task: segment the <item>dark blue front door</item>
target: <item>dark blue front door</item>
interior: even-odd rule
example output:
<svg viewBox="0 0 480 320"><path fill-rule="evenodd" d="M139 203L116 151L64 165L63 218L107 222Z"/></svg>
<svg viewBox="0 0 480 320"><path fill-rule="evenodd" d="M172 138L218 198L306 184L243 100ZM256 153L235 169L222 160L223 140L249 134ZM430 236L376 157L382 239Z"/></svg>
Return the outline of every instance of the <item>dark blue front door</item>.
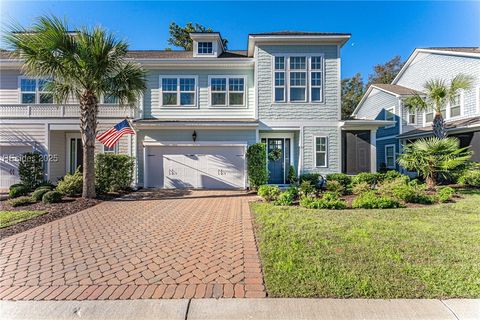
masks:
<svg viewBox="0 0 480 320"><path fill-rule="evenodd" d="M269 184L285 184L284 177L284 139L274 139L268 138L268 146L267 150L268 156L269 181ZM281 155L278 160L271 159L270 155L272 151L278 149Z"/></svg>

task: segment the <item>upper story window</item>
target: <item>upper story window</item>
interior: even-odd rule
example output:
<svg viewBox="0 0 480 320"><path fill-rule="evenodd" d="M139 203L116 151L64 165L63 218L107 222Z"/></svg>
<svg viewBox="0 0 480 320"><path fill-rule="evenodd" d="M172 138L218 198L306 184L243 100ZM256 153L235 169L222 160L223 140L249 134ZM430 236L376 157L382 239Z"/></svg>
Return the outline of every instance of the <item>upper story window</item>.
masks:
<svg viewBox="0 0 480 320"><path fill-rule="evenodd" d="M212 54L213 52L213 43L211 42L198 42L198 54Z"/></svg>
<svg viewBox="0 0 480 320"><path fill-rule="evenodd" d="M416 124L416 111L412 110L407 110L407 124Z"/></svg>
<svg viewBox="0 0 480 320"><path fill-rule="evenodd" d="M45 104L53 104L53 96L51 92L45 90L45 86L48 82L48 80L42 79L21 78L20 81L21 103L26 104L32 104L36 103Z"/></svg>
<svg viewBox="0 0 480 320"><path fill-rule="evenodd" d="M238 107L245 106L245 78L243 77L220 76L210 77L210 90L211 94L210 99L211 106L215 107L228 106Z"/></svg>
<svg viewBox="0 0 480 320"><path fill-rule="evenodd" d="M104 104L117 104L119 102L118 97L112 95L108 95L108 94L103 96L103 100L102 100Z"/></svg>
<svg viewBox="0 0 480 320"><path fill-rule="evenodd" d="M461 95L459 94L457 94L449 104L449 117L456 117L461 115Z"/></svg>
<svg viewBox="0 0 480 320"><path fill-rule="evenodd" d="M315 166L318 167L327 167L327 157L328 149L327 144L328 140L327 137L315 137Z"/></svg>
<svg viewBox="0 0 480 320"><path fill-rule="evenodd" d="M196 104L196 85L197 81L196 77L192 76L170 76L166 77L160 77L161 89L161 105L167 107L194 107Z"/></svg>
<svg viewBox="0 0 480 320"><path fill-rule="evenodd" d="M440 110L443 118L446 119L454 118L462 115L463 111L463 95L464 94L460 93L454 97L453 97L452 101L448 101L441 106ZM433 120L435 115L434 109L431 109L424 112L424 121L426 125L434 121Z"/></svg>
<svg viewBox="0 0 480 320"><path fill-rule="evenodd" d="M395 121L395 112L394 107L390 107L392 108L385 109L384 115L384 119L387 121ZM395 125L394 123L393 125L385 126L385 128L387 128L394 127Z"/></svg>
<svg viewBox="0 0 480 320"><path fill-rule="evenodd" d="M323 56L276 56L274 59L274 102L323 102Z"/></svg>

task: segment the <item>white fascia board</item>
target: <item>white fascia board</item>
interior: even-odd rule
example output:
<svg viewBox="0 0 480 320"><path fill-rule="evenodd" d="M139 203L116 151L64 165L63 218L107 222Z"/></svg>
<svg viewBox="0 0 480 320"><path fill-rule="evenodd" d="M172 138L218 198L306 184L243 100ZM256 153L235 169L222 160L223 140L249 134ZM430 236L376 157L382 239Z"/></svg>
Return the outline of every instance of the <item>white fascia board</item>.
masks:
<svg viewBox="0 0 480 320"><path fill-rule="evenodd" d="M204 58L200 59L195 59L129 59L145 66L177 67L206 67L210 68L215 67L248 67L253 66L255 62L253 58L244 58L240 59L234 58Z"/></svg>
<svg viewBox="0 0 480 320"><path fill-rule="evenodd" d="M247 146L249 142L243 141L198 141L200 142L184 141L143 141L143 146L185 146L201 147L208 146Z"/></svg>

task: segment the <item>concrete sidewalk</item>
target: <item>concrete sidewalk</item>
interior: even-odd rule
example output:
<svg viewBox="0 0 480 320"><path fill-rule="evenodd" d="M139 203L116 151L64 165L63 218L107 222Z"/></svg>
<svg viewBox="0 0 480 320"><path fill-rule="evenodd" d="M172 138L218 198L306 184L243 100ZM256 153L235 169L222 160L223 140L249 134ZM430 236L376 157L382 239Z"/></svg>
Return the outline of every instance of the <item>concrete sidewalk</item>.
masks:
<svg viewBox="0 0 480 320"><path fill-rule="evenodd" d="M15 319L113 319L117 320L128 319L266 319L286 319L351 320L355 319L396 320L420 319L425 320L476 320L480 319L480 299L427 300L423 299L374 300L360 299L191 299L181 299L177 300L127 300L105 301L0 301L0 320Z"/></svg>

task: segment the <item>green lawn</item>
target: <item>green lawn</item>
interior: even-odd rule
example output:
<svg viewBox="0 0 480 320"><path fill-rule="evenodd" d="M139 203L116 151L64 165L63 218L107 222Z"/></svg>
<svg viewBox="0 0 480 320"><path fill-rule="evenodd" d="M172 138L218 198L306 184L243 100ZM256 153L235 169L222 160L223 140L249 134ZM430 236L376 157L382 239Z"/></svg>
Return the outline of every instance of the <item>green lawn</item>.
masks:
<svg viewBox="0 0 480 320"><path fill-rule="evenodd" d="M46 211L0 211L0 228L2 228L10 226L23 221L28 220L40 215L47 213Z"/></svg>
<svg viewBox="0 0 480 320"><path fill-rule="evenodd" d="M414 209L364 210L312 210L295 207L278 207L264 203L253 203L252 207L256 222L256 231L267 290L270 296L276 297L415 298L480 297L480 192L471 192L455 204L446 204Z"/></svg>

